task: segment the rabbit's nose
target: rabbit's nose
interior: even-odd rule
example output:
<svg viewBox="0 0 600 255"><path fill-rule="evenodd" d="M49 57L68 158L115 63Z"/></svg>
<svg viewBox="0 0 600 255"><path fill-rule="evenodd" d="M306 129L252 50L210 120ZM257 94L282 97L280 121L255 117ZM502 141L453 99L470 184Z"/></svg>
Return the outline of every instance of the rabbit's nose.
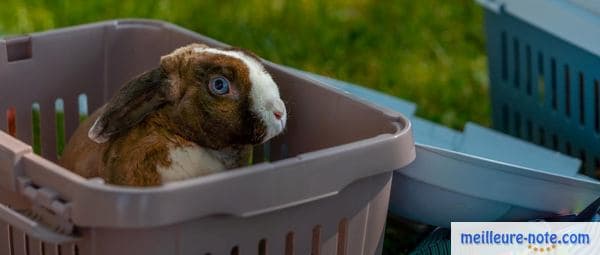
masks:
<svg viewBox="0 0 600 255"><path fill-rule="evenodd" d="M285 117L286 113L286 109L284 104L282 100L278 98L277 99L271 100L266 104L266 110L270 111L278 121Z"/></svg>

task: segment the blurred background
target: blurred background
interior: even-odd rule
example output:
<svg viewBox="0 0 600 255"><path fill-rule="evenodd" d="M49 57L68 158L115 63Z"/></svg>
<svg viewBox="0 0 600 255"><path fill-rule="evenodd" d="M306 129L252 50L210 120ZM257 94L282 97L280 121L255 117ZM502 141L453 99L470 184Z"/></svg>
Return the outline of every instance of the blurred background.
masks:
<svg viewBox="0 0 600 255"><path fill-rule="evenodd" d="M171 22L232 45L250 49L266 59L279 63L373 88L417 103L419 116L459 129L468 119L487 126L490 122L486 61L481 8L472 0L418 0L380 1L366 0L289 1L281 0L206 1L184 0L105 0L83 1L41 0L1 0L0 5L0 34L20 34L109 19L131 17L159 19Z"/></svg>
<svg viewBox="0 0 600 255"><path fill-rule="evenodd" d="M418 0L379 1L357 0L298 1L271 0L215 1L175 0L107 0L85 1L37 0L1 0L0 5L0 35L21 34L109 19L130 17L159 19L171 22L232 45L250 49L265 58L278 63L362 85L415 102L418 106L417 115L460 130L467 120L490 126L490 112L486 60L481 8L472 0ZM400 219L389 219L385 246L386 254L404 254L418 239L422 226L407 223Z"/></svg>

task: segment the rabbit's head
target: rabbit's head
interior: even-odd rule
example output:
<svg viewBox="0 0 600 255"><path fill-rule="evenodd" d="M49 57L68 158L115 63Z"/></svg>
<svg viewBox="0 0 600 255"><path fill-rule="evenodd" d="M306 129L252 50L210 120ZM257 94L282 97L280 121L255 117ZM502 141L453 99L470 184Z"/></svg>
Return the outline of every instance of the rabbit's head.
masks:
<svg viewBox="0 0 600 255"><path fill-rule="evenodd" d="M166 117L168 131L208 148L219 149L235 145L260 144L281 133L285 127L287 118L286 108L280 97L278 87L262 64L260 59L250 52L235 48L212 48L199 44L193 44L180 48L161 58L160 67L142 74L123 86L107 104L89 131L88 137L98 143L103 143L123 134L140 123L149 115L159 112Z"/></svg>

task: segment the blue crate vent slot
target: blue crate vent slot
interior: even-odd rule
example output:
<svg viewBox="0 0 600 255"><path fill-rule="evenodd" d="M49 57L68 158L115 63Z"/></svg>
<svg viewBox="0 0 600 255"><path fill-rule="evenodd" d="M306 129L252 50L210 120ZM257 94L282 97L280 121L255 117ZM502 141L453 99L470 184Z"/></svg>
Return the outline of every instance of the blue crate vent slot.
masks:
<svg viewBox="0 0 600 255"><path fill-rule="evenodd" d="M329 78L303 73L332 87L344 90L353 96L403 113L410 116L417 150L416 160L409 166L394 173L390 204L390 212L395 215L431 225L449 227L451 221L520 221L567 213L576 213L600 196L600 182L577 173L580 166L579 160L477 125L468 122L463 133L414 116L415 108L412 103L359 86Z"/></svg>
<svg viewBox="0 0 600 255"><path fill-rule="evenodd" d="M508 134L525 139L546 147L582 159L581 174L596 178L600 176L600 2L585 0L531 0L527 1L515 0L478 0L485 8L485 22L492 103L493 127ZM499 8L493 8L491 2Z"/></svg>

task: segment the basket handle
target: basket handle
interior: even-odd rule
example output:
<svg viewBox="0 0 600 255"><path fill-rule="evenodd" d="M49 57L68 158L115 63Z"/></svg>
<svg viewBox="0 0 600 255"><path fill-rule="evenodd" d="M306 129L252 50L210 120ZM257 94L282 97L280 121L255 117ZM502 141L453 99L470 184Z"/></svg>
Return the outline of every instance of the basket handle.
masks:
<svg viewBox="0 0 600 255"><path fill-rule="evenodd" d="M17 181L17 177L23 174L18 163L23 156L33 152L31 146L0 130L0 189L16 192L18 188Z"/></svg>
<svg viewBox="0 0 600 255"><path fill-rule="evenodd" d="M12 226L22 231L32 237L40 240L41 241L56 244L60 244L71 243L79 241L81 239L79 237L58 233L41 224L36 221L29 218L15 210L5 205L0 203L0 221L7 223Z"/></svg>

